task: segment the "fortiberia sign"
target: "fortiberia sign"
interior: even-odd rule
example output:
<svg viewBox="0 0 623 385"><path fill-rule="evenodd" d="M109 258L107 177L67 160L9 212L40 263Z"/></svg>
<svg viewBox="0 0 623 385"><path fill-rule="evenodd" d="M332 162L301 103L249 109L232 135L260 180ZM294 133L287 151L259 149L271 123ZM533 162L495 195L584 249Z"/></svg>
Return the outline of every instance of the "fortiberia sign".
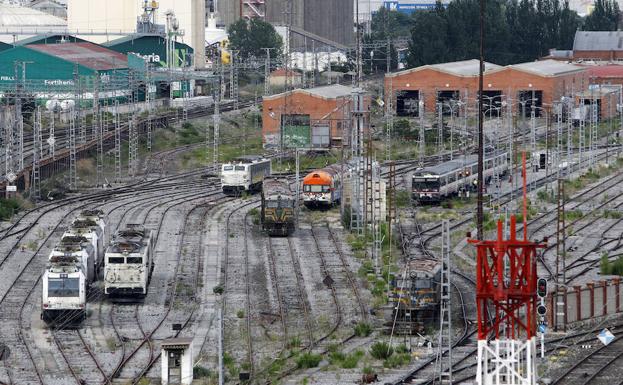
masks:
<svg viewBox="0 0 623 385"><path fill-rule="evenodd" d="M166 59L166 50L162 48L161 52L143 53L145 52L128 52L138 56L142 58L146 63L155 64L165 68L167 64ZM191 53L189 49L183 48L178 48L174 50L173 67L191 66Z"/></svg>

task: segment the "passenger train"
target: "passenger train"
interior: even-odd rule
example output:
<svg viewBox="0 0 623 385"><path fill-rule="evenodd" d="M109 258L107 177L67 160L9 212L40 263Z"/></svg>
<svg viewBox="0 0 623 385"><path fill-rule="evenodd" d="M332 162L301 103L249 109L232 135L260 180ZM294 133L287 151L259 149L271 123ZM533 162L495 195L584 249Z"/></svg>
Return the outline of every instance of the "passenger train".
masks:
<svg viewBox="0 0 623 385"><path fill-rule="evenodd" d="M262 229L272 236L277 235L286 236L290 234L295 230L296 220L295 213L296 197L291 191L289 182L284 178L265 178L261 196L261 221Z"/></svg>
<svg viewBox="0 0 623 385"><path fill-rule="evenodd" d="M115 298L129 300L144 298L147 294L148 286L153 268L153 256L155 244L155 239L152 231L147 229L142 224L129 224L124 228L116 233L106 251L104 259L105 264L104 271L104 293L110 298Z"/></svg>
<svg viewBox="0 0 623 385"><path fill-rule="evenodd" d="M342 194L340 174L340 167L336 165L332 165L318 170L314 170L304 177L303 182L303 201L306 207L313 208L319 207L322 208L328 208L340 203Z"/></svg>
<svg viewBox="0 0 623 385"><path fill-rule="evenodd" d="M106 229L105 219L102 211L83 211L71 224L49 256L47 266L42 278L42 309L41 316L44 321L59 324L73 324L86 318L87 298L91 284L98 278L99 262L103 259L103 245Z"/></svg>
<svg viewBox="0 0 623 385"><path fill-rule="evenodd" d="M477 155L469 155L467 156L461 156L449 161L433 166L420 169L415 171L412 177L412 196L415 201L424 202L439 202L451 196L476 190L478 159ZM509 170L507 151L499 153L485 153L484 172L484 178L485 184L489 184L494 175L501 177L507 174Z"/></svg>
<svg viewBox="0 0 623 385"><path fill-rule="evenodd" d="M261 190L263 181L266 177L271 175L271 161L258 156L247 156L238 158L232 162L223 164L221 171L221 184L223 193L227 195L238 196L244 192L253 192Z"/></svg>

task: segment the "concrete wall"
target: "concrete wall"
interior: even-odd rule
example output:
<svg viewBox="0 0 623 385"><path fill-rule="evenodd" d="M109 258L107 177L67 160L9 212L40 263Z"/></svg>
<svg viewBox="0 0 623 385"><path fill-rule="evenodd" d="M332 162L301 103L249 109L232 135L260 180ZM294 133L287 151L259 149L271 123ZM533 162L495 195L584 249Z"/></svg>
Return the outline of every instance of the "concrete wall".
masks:
<svg viewBox="0 0 623 385"><path fill-rule="evenodd" d="M133 34L136 30L137 17L142 13L141 2L124 0L68 0L68 30L73 31L122 32ZM179 20L180 30L184 30L185 35L178 40L190 45L194 50L197 63L205 63L205 0L159 0L160 7L157 12L157 24L166 24L166 15L167 10L173 10L177 19ZM97 43L101 43L118 38L118 35L102 36L94 36L84 35L80 37Z"/></svg>
<svg viewBox="0 0 623 385"><path fill-rule="evenodd" d="M68 0L68 29L71 31L114 31L131 32L135 31L137 18L140 12L140 4L138 1L116 0L97 1L95 0ZM86 39L96 42L103 42L107 40L105 36L93 36Z"/></svg>

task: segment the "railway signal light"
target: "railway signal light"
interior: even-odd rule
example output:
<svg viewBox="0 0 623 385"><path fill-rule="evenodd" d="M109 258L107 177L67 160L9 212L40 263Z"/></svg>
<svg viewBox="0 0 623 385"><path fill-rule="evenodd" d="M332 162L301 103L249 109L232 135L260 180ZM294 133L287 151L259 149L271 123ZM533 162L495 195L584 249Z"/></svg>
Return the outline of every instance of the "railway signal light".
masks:
<svg viewBox="0 0 623 385"><path fill-rule="evenodd" d="M541 305L537 306L537 314L540 316L545 316L547 312L547 309L545 305Z"/></svg>
<svg viewBox="0 0 623 385"><path fill-rule="evenodd" d="M545 298L547 294L547 280L544 278L539 278L537 282L537 296L541 298Z"/></svg>

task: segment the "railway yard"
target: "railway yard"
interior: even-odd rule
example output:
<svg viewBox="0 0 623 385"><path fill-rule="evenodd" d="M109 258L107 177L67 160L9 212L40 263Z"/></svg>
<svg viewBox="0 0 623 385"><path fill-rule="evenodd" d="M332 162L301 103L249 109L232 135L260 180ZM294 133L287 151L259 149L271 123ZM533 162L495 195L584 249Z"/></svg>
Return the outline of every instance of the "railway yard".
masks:
<svg viewBox="0 0 623 385"><path fill-rule="evenodd" d="M359 87L332 84L271 94L269 85L262 103L249 83L240 96L236 66L229 68L229 85L214 72L206 76L212 97L171 98L153 105L151 79L161 74L148 68L128 76L129 94L120 96L104 86L88 96L84 89L71 90L91 101L36 103L29 114L22 111L22 99L0 106L2 187L0 210L0 385L129 384L393 384L602 384L620 380L610 373L623 361L623 346L619 337L623 264L623 150L618 136L623 129L623 115L585 116L586 100L565 98L546 106L543 94L513 101L512 94L488 96L487 111L459 90L433 108L425 97L407 90L396 92L375 76L362 80ZM483 194L484 213L480 224L477 219L479 189ZM448 63L463 72L474 61ZM481 146L478 136L476 109L483 124ZM582 70L558 64L575 77ZM499 362L515 370L491 369ZM159 87L173 86L160 78ZM533 376L522 382L512 377Z"/></svg>
<svg viewBox="0 0 623 385"><path fill-rule="evenodd" d="M287 236L267 236L260 225L261 194L223 195L220 176L201 167L186 171L176 170L184 156L202 144L190 144L154 152L143 160L140 177L105 189L84 189L61 199L39 203L3 224L1 232L0 291L1 337L0 384L135 384L160 383L161 343L169 338L192 338L193 364L197 383L217 383L221 364L226 383L341 384L368 382L430 384L439 374L434 358L440 350L436 320L422 321L426 324L409 333L390 333L382 315L393 283L375 276L366 239L354 236L344 227L339 208L318 210L300 205L295 230ZM153 231L152 270L144 299L118 302L104 292L105 279L95 279L86 295L85 319L76 326L71 316L62 316L52 325L40 319L42 279L50 253L77 215L85 209L100 210L106 222L106 243L119 230L133 223ZM475 249L465 242L464 233L473 230L474 198L452 198L449 205L418 205L410 199L398 203L393 242L383 246L384 253L395 254L386 272L399 277L406 261L435 260L441 251L441 219L450 219L452 259L452 335L454 384L475 382L476 362ZM568 232L566 286L581 286L606 279L608 264L615 264L621 253L621 180L619 148L605 146L573 158L569 171L566 203ZM545 343L547 360L539 363L538 373L558 384L611 382L607 368L617 366L619 341L603 347L594 336L607 325L614 332L620 321L614 311L604 316L571 323L565 332L548 333ZM556 172L529 172L529 238L550 238L537 264L539 277L554 278L556 259ZM514 171L508 169L491 196L490 218L502 217L520 209L521 186L508 178ZM396 189L409 195L411 176L417 166L411 161L395 165ZM375 345L391 343L393 354L389 357L375 351ZM443 161L436 154L423 161L432 166ZM493 220L488 218L486 236L493 236ZM283 176L294 190L295 176L289 174ZM618 307L618 293L615 306L612 298L599 303ZM389 165L381 166L385 177L389 176Z"/></svg>

